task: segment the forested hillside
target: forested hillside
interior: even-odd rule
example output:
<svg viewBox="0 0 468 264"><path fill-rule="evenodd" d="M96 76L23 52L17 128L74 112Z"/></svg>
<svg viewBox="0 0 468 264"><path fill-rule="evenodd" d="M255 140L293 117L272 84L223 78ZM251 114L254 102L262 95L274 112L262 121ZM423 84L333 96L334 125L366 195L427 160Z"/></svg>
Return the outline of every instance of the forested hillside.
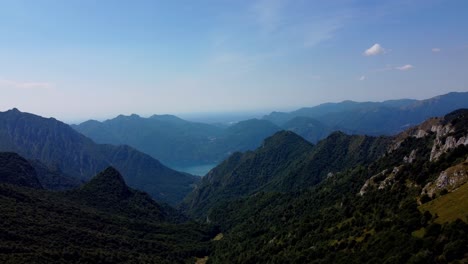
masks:
<svg viewBox="0 0 468 264"><path fill-rule="evenodd" d="M442 263L468 260L468 217L466 209L466 185L468 181L468 110L460 110L441 118L433 118L394 137L384 139L385 150L374 157L363 155L359 162L339 162L343 167L334 171L315 185L293 191L289 190L261 190L233 199L220 198L214 206L205 210L209 222L220 226L224 238L215 243L214 253L208 258L210 263L421 263ZM342 160L356 161L352 157L360 148L349 147L355 152L347 152ZM331 142L340 143L337 139L345 136L338 133L329 137ZM333 156L323 155L324 165L335 160ZM257 163L243 171L255 171ZM213 181L213 187L223 186L223 180L218 183ZM311 168L302 173L315 173ZM456 206L450 205L450 201L458 201ZM372 153L371 149L380 149L370 147L365 153ZM210 193L204 193L202 197L207 197ZM323 148L326 141L319 143Z"/></svg>

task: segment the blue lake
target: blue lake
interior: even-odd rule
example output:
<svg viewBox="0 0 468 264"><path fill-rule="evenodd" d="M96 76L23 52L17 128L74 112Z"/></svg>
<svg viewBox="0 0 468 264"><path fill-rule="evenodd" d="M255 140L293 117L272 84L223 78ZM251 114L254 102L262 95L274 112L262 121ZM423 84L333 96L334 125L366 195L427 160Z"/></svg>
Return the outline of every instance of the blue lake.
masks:
<svg viewBox="0 0 468 264"><path fill-rule="evenodd" d="M193 175L199 176L203 176L207 174L210 170L218 165L217 163L212 163L214 164L207 164L190 166L180 167L173 167L173 169L180 171L189 173Z"/></svg>

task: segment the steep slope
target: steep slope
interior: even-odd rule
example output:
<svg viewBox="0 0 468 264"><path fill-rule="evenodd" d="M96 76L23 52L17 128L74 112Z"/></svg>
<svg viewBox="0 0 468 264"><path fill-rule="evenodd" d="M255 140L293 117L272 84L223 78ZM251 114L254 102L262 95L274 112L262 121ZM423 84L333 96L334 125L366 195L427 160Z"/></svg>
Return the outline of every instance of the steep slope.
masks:
<svg viewBox="0 0 468 264"><path fill-rule="evenodd" d="M115 166L122 173L130 186L146 191L156 199L174 203L180 202L191 189L191 185L197 181L196 177L167 168L158 161L128 146L122 146L100 145L80 134L65 124L52 118L47 119L31 114L21 112L16 109L4 112L0 112L0 151L13 151L29 159L36 159L48 166L57 166L64 174L80 179L88 180L98 172L111 165Z"/></svg>
<svg viewBox="0 0 468 264"><path fill-rule="evenodd" d="M0 184L0 214L2 218L0 226L0 262L5 263L183 263L194 262L196 257L206 256L210 249L210 238L214 236L213 229L192 222L182 221L171 216L172 212L150 199L148 195L131 189L126 186L121 175L114 169L108 168L78 190L64 193L39 190L8 184Z"/></svg>
<svg viewBox="0 0 468 264"><path fill-rule="evenodd" d="M314 147L302 138L290 131L282 131L266 139L263 145L253 152L235 153L231 157L208 173L183 202L182 208L195 217L203 217L209 215L210 210L223 202L251 195L260 191L293 191L308 188L320 182L329 175L359 164L368 164L376 158L384 154L390 140L385 138L378 138L363 136L349 136L339 132L334 133Z"/></svg>
<svg viewBox="0 0 468 264"><path fill-rule="evenodd" d="M261 147L254 152L236 153L218 166L210 171L187 197L184 201L182 208L194 216L198 217L206 215L207 211L218 203L219 201L230 200L252 194L267 187L271 182L292 170L312 150L312 145L292 132L281 131L266 139Z"/></svg>
<svg viewBox="0 0 468 264"><path fill-rule="evenodd" d="M71 189L76 188L84 183L84 180L80 180L76 178L64 174L58 166L51 165L47 166L38 160L27 160L34 168L37 174L37 178L44 189L50 190L54 190L58 191Z"/></svg>
<svg viewBox="0 0 468 264"><path fill-rule="evenodd" d="M468 227L463 199L466 195L466 164L468 157L468 144L465 140L467 134L468 110L460 110L441 118L432 119L391 139L392 143L388 144L384 155L379 155L368 163L348 164L346 169L331 175L316 185L300 191L282 192L263 191L239 199L219 203L209 214L209 221L220 225L223 232L223 239L217 242L214 253L209 258L213 263L318 263L454 263L458 260L462 263L468 261ZM427 188L435 182L438 189L429 197ZM434 149L441 154L434 159ZM455 201L459 204L448 204ZM431 198L435 201L427 203ZM342 136L335 133L334 137ZM337 137L330 140L337 141Z"/></svg>
<svg viewBox="0 0 468 264"><path fill-rule="evenodd" d="M330 127L334 127L358 132L371 135L392 135L398 133L411 126L418 124L431 117L444 115L459 108L468 107L468 92L455 93L455 92L423 100L395 100L380 102L361 102L346 101L339 103L330 103L324 104L314 107L304 108L288 113L280 113L276 112L266 116L263 118L277 124L282 125L296 117L307 117L315 119Z"/></svg>
<svg viewBox="0 0 468 264"><path fill-rule="evenodd" d="M35 170L27 160L15 153L5 152L0 152L0 183L4 183L27 187L39 189L42 189L42 186L39 181Z"/></svg>

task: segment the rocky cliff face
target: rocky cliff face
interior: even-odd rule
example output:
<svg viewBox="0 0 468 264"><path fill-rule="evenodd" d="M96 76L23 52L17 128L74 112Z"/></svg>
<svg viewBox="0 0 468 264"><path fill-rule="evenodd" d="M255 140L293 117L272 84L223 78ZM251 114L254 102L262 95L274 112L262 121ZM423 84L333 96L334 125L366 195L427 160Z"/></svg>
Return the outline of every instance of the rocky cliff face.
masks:
<svg viewBox="0 0 468 264"><path fill-rule="evenodd" d="M455 190L468 181L468 158L467 160L457 165L451 167L441 172L435 181L427 183L423 189L420 195L426 194L430 197L433 197L439 193L444 190L450 192Z"/></svg>
<svg viewBox="0 0 468 264"><path fill-rule="evenodd" d="M395 178L405 177L405 183L407 187L419 188L421 195L425 194L431 197L438 195L444 190L450 192L456 189L468 181L468 162L466 146L468 146L468 110L458 110L444 117L436 118L432 118L421 124L405 131L395 137L393 142L386 153L387 159L394 159L391 167L385 169L368 179L362 187L359 193L362 196L372 188L383 189L391 186L396 182ZM453 164L439 160L443 157L452 153L455 149L459 149L457 156L460 159ZM419 181L410 180L414 174L419 174ZM419 170L414 168L425 168Z"/></svg>

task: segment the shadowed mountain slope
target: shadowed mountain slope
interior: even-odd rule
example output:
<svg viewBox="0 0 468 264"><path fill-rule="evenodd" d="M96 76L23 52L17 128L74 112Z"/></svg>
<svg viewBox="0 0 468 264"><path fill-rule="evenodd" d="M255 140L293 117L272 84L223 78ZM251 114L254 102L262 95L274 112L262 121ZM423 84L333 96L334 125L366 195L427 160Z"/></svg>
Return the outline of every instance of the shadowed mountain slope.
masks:
<svg viewBox="0 0 468 264"><path fill-rule="evenodd" d="M52 118L45 118L13 109L5 112L0 112L0 151L9 151L16 152L28 159L36 159L48 166L58 167L64 174L80 179L87 180L100 171L111 165L121 171L130 186L146 191L154 198L172 203L178 203L191 189L192 184L196 182L198 178L188 174L175 171L165 166L155 159L128 146L99 145L77 132L67 125Z"/></svg>

